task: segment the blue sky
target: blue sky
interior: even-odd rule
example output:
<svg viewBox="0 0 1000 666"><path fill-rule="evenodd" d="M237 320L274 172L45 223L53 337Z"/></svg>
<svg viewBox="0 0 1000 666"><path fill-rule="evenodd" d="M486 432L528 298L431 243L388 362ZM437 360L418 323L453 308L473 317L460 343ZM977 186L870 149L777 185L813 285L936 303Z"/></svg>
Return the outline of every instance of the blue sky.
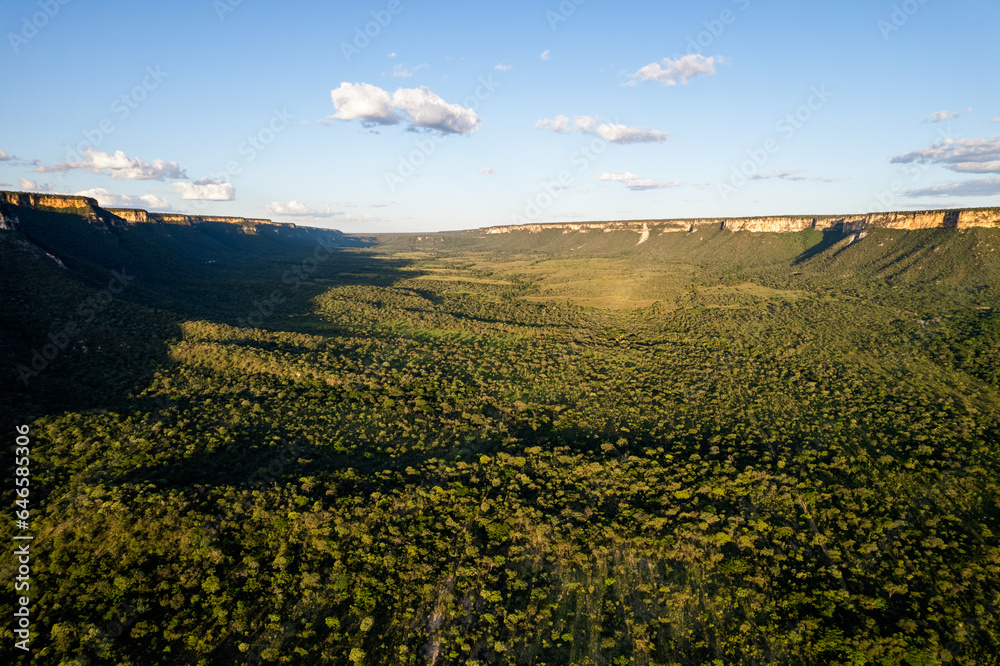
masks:
<svg viewBox="0 0 1000 666"><path fill-rule="evenodd" d="M0 188L91 194L104 203L192 213L260 217L362 233L456 229L525 222L856 212L1000 205L1000 5L984 0L848 0L837 3L748 0L616 3L597 0L485 3L401 0L345 3L248 0L178 0L171 3L65 0L7 0L3 14L0 81L6 93L0 116Z"/></svg>

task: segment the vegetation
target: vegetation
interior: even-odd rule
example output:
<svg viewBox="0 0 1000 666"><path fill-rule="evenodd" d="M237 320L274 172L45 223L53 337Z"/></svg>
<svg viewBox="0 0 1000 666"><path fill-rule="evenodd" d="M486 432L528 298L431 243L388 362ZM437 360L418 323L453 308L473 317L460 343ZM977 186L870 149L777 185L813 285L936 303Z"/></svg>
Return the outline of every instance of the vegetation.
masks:
<svg viewBox="0 0 1000 666"><path fill-rule="evenodd" d="M370 248L342 248L296 282L281 278L302 265L311 247L264 248L265 238L211 251L218 264L204 264L198 244L172 245L141 229L125 240L137 278L36 381L3 394L4 416L32 427L33 662L44 664L672 664L996 664L1000 645L1000 312L1000 230L873 231L860 241L830 233L754 234L713 231L655 236L639 247L636 233L394 236ZM104 250L48 245L70 268L23 249L19 233L8 232L2 242L4 365L11 370L106 282ZM8 624L0 652L17 659Z"/></svg>

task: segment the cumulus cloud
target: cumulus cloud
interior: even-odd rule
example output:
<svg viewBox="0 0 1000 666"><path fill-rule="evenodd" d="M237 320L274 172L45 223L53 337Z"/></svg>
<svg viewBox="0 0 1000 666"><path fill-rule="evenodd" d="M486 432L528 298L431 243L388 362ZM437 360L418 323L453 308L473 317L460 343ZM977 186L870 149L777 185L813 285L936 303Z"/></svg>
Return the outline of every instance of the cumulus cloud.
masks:
<svg viewBox="0 0 1000 666"><path fill-rule="evenodd" d="M920 163L925 164L939 164L952 171L963 173L1000 173L1000 136L996 136L991 139L945 139L934 145L892 158L891 163L898 164Z"/></svg>
<svg viewBox="0 0 1000 666"><path fill-rule="evenodd" d="M371 84L363 83L354 84L343 82L339 88L332 91L331 95L336 112L331 118L344 121L361 120L368 125L390 125L400 122L400 118L396 113L392 104L392 99L388 92Z"/></svg>
<svg viewBox="0 0 1000 666"><path fill-rule="evenodd" d="M1000 196L1000 178L988 178L956 182L907 191L902 194L908 197L966 196Z"/></svg>
<svg viewBox="0 0 1000 666"><path fill-rule="evenodd" d="M52 192L55 187L51 184L43 184L21 177L18 182L18 187L22 190L29 191L48 192Z"/></svg>
<svg viewBox="0 0 1000 666"><path fill-rule="evenodd" d="M428 63L423 63L410 70L407 65L402 63L394 66L393 71L393 76L399 78L411 78L414 74L422 69L429 67Z"/></svg>
<svg viewBox="0 0 1000 666"><path fill-rule="evenodd" d="M664 142L668 135L664 132L648 128L630 127L618 124L609 124L605 123L596 126L593 131L597 136L609 142L622 144L660 142Z"/></svg>
<svg viewBox="0 0 1000 666"><path fill-rule="evenodd" d="M131 195L117 195L104 188L94 188L74 193L77 195L89 197L96 199L100 206L107 208L114 207L143 208L158 210L171 210L171 205L166 199L150 194L137 196Z"/></svg>
<svg viewBox="0 0 1000 666"><path fill-rule="evenodd" d="M352 84L344 82L338 89L332 91L332 98L336 112L331 118L344 121L361 120L366 126L383 125L393 125L408 120L410 128L435 130L444 133L471 134L477 130L481 122L479 116L471 109L448 103L425 86L420 88L400 88L391 95L386 91L371 84L361 83Z"/></svg>
<svg viewBox="0 0 1000 666"><path fill-rule="evenodd" d="M483 167L479 169L479 172L484 175L493 175L494 173L494 168L490 167Z"/></svg>
<svg viewBox="0 0 1000 666"><path fill-rule="evenodd" d="M993 123L1000 123L1000 116L997 116L988 121L988 122Z"/></svg>
<svg viewBox="0 0 1000 666"><path fill-rule="evenodd" d="M715 74L715 66L724 62L722 58L717 56L707 57L700 54L684 55L675 61L665 57L661 63L654 62L643 67L630 76L631 81L623 85L634 86L639 82L657 81L667 86L684 85L694 78L700 76L710 76Z"/></svg>
<svg viewBox="0 0 1000 666"><path fill-rule="evenodd" d="M9 154L1 150L0 151L0 162L7 161L9 161L13 159Z"/></svg>
<svg viewBox="0 0 1000 666"><path fill-rule="evenodd" d="M225 201L235 200L235 186L225 181L208 178L203 178L192 183L180 182L172 184L173 189L179 193L184 200Z"/></svg>
<svg viewBox="0 0 1000 666"><path fill-rule="evenodd" d="M498 71L505 72L509 71L514 68L513 67L512 65L498 64L493 68Z"/></svg>
<svg viewBox="0 0 1000 666"><path fill-rule="evenodd" d="M631 127L619 124L603 122L600 118L588 116L577 116L571 121L567 116L558 115L553 119L542 119L536 122L535 127L562 133L568 133L571 129L582 133L595 135L608 142L623 144L638 143L664 142L669 134L651 128Z"/></svg>
<svg viewBox="0 0 1000 666"><path fill-rule="evenodd" d="M275 202L269 204L264 207L269 214L277 216L291 216L330 217L341 213L331 210L329 206L322 210L314 210L299 200L294 200L287 203Z"/></svg>
<svg viewBox="0 0 1000 666"><path fill-rule="evenodd" d="M473 110L464 108L456 104L449 104L425 86L418 89L398 89L393 96L393 103L396 108L410 116L412 127L436 130L445 133L471 134L477 130L481 122L479 117Z"/></svg>
<svg viewBox="0 0 1000 666"><path fill-rule="evenodd" d="M972 110L971 106L963 111L947 112L949 111L939 111L934 113L923 122L937 123L957 118L966 113L970 113Z"/></svg>
<svg viewBox="0 0 1000 666"><path fill-rule="evenodd" d="M114 179L151 180L180 179L186 178L186 173L177 163L157 159L150 163L138 158L129 158L123 151L119 150L112 154L87 148L84 154L84 161L58 163L50 166L39 166L34 170L41 173L52 172L65 172L77 169L87 170L91 173L107 175Z"/></svg>
<svg viewBox="0 0 1000 666"><path fill-rule="evenodd" d="M571 120L566 116L558 114L554 120L547 119L543 119L536 122L535 127L539 129L546 129L562 133L570 132L571 126Z"/></svg>
<svg viewBox="0 0 1000 666"><path fill-rule="evenodd" d="M549 50L545 50L539 57L543 60L548 60L550 59L551 51Z"/></svg>
<svg viewBox="0 0 1000 666"><path fill-rule="evenodd" d="M678 181L661 181L645 178L641 178L630 172L613 172L602 174L594 179L601 181L610 181L621 182L631 191L643 191L659 189L668 189L677 187L683 184Z"/></svg>

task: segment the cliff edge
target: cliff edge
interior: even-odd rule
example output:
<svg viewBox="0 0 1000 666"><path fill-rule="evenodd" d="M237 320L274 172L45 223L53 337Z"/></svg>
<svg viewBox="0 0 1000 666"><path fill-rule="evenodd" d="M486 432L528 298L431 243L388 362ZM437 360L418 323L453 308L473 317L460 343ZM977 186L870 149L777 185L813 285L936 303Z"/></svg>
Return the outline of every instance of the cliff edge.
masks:
<svg viewBox="0 0 1000 666"><path fill-rule="evenodd" d="M743 231L758 233L794 233L810 229L840 231L844 233L854 233L874 228L909 230L937 228L967 229L975 227L1000 228L1000 208L982 208L901 212L872 213L861 215L825 216L784 216L645 220L578 223L548 223L498 226L481 229L485 234L501 234L523 231L535 233L547 230L560 230L564 233L577 232L583 233L597 232L630 231L640 233L692 232L699 228L713 227L734 232Z"/></svg>

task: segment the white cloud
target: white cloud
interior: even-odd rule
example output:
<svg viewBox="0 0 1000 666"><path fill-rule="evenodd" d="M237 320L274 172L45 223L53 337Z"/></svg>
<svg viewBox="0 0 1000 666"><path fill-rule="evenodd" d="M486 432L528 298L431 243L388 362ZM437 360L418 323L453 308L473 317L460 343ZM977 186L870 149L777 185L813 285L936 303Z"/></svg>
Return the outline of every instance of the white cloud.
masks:
<svg viewBox="0 0 1000 666"><path fill-rule="evenodd" d="M0 161L8 161L12 159L12 157L7 153L3 151L0 151Z"/></svg>
<svg viewBox="0 0 1000 666"><path fill-rule="evenodd" d="M630 191L643 191L657 189L669 189L678 187L682 184L678 181L658 181L650 179L637 179L624 182L626 186Z"/></svg>
<svg viewBox="0 0 1000 666"><path fill-rule="evenodd" d="M139 158L128 158L121 149L112 154L89 149L84 152L84 161L58 163L51 166L39 166L34 170L39 173L54 172L65 172L77 169L83 169L95 174L103 174L115 179L148 180L186 179L186 172L177 163L157 159L150 163L146 162Z"/></svg>
<svg viewBox="0 0 1000 666"><path fill-rule="evenodd" d="M182 182L173 183L172 187L181 195L183 200L230 201L235 199L235 186L225 181L203 178L192 183Z"/></svg>
<svg viewBox="0 0 1000 666"><path fill-rule="evenodd" d="M490 167L483 167L479 169L479 172L484 175L494 175L494 168Z"/></svg>
<svg viewBox="0 0 1000 666"><path fill-rule="evenodd" d="M759 180L776 179L796 181L806 180L806 177L801 175L805 171L801 169L796 170L775 170L769 173L760 173L753 176L751 180Z"/></svg>
<svg viewBox="0 0 1000 666"><path fill-rule="evenodd" d="M940 111L932 114L927 120L927 122L940 122L951 119L957 118L962 114L959 112L954 112Z"/></svg>
<svg viewBox="0 0 1000 666"><path fill-rule="evenodd" d="M493 68L498 71L505 72L510 71L514 67L511 65L498 64Z"/></svg>
<svg viewBox="0 0 1000 666"><path fill-rule="evenodd" d="M989 120L988 122L993 123L1000 123L1000 115Z"/></svg>
<svg viewBox="0 0 1000 666"><path fill-rule="evenodd" d="M641 178L630 172L614 172L610 173L603 173L594 180L622 182L630 191L645 191L657 189L670 189L683 185L678 181L658 181L646 178Z"/></svg>
<svg viewBox="0 0 1000 666"><path fill-rule="evenodd" d="M935 145L891 158L891 164L907 164L915 162L923 164L940 164L949 170L961 173L1000 173L1000 135L991 139L945 139Z"/></svg>
<svg viewBox="0 0 1000 666"><path fill-rule="evenodd" d="M389 58L396 58L398 54L396 52L392 52L386 55Z"/></svg>
<svg viewBox="0 0 1000 666"><path fill-rule="evenodd" d="M535 127L539 129L546 129L561 133L565 133L569 131L571 126L571 120L566 116L558 114L554 120L543 119L536 122Z"/></svg>
<svg viewBox="0 0 1000 666"><path fill-rule="evenodd" d="M911 197L962 196L1000 196L1000 178L989 178L948 183L948 184L917 189L904 192L904 196Z"/></svg>
<svg viewBox="0 0 1000 666"><path fill-rule="evenodd" d="M674 86L680 84L686 84L693 78L700 76L710 76L715 74L715 64L723 64L723 58L716 56L707 58L700 54L684 55L675 61L665 57L661 63L651 63L641 68L634 74L630 75L631 81L624 85L635 86L638 81L658 81L668 86Z"/></svg>
<svg viewBox="0 0 1000 666"><path fill-rule="evenodd" d="M53 191L54 187L52 184L41 184L35 181L21 177L18 182L18 187L22 190L44 192L49 192Z"/></svg>
<svg viewBox="0 0 1000 666"><path fill-rule="evenodd" d="M536 122L535 127L539 129L545 129L562 133L566 133L571 129L587 134L593 134L606 141L619 144L664 142L669 135L665 132L649 128L635 127L603 122L601 119L589 116L577 116L571 121L567 116L557 115L554 120L542 119Z"/></svg>
<svg viewBox="0 0 1000 666"><path fill-rule="evenodd" d="M648 128L630 127L618 124L602 124L597 126L594 132L597 136L609 142L622 144L660 142L664 142L668 135L664 132Z"/></svg>
<svg viewBox="0 0 1000 666"><path fill-rule="evenodd" d="M550 59L551 51L549 50L545 50L539 57L543 60L548 60Z"/></svg>
<svg viewBox="0 0 1000 666"><path fill-rule="evenodd" d="M771 172L767 172L756 174L749 179L752 180L768 180L775 179L789 181L805 181L829 183L842 181L842 178L824 177L808 177L804 176L805 170L801 169L791 170L778 170L776 169Z"/></svg>
<svg viewBox="0 0 1000 666"><path fill-rule="evenodd" d="M406 64L401 63L394 66L393 72L393 76L399 78L410 78L417 72L428 67L428 63L423 63L410 70Z"/></svg>
<svg viewBox="0 0 1000 666"><path fill-rule="evenodd" d="M274 202L265 206L265 210L270 214L277 216L299 216L322 217L329 217L342 214L331 210L328 205L324 210L316 211L300 201L294 200L287 203Z"/></svg>
<svg viewBox="0 0 1000 666"><path fill-rule="evenodd" d="M76 195L90 197L96 199L99 205L106 208L118 207L139 208L144 208L158 210L168 210L172 208L168 201L160 197L150 194L137 196L131 195L117 195L104 188L95 188L77 192Z"/></svg>
<svg viewBox="0 0 1000 666"><path fill-rule="evenodd" d="M399 123L404 119L403 114L408 117L411 128L430 129L445 133L472 134L477 130L481 122L479 116L471 109L448 103L425 86L420 88L399 88L392 94L373 85L364 83L352 84L343 82L339 88L332 91L332 99L337 112L331 118L344 121L361 120L366 126L379 125L391 125Z"/></svg>
<svg viewBox="0 0 1000 666"><path fill-rule="evenodd" d="M398 123L400 119L393 108L391 96L387 92L376 86L365 83L358 83L354 84L343 82L338 89L333 90L331 94L334 106L337 112L331 117L338 120L348 121L360 119L367 125L389 125Z"/></svg>
<svg viewBox="0 0 1000 666"><path fill-rule="evenodd" d="M972 109L971 107L961 111L949 112L944 110L933 113L930 117L925 120L924 122L936 123L957 118L966 113L970 113Z"/></svg>
<svg viewBox="0 0 1000 666"><path fill-rule="evenodd" d="M479 116L471 109L467 109L455 104L449 104L425 86L418 89L398 89L393 96L393 103L396 108L410 116L413 127L437 130L444 133L471 134L477 130L481 122Z"/></svg>
<svg viewBox="0 0 1000 666"><path fill-rule="evenodd" d="M597 177L596 180L605 181L620 181L635 180L639 177L630 172L613 172L611 173L604 173Z"/></svg>

